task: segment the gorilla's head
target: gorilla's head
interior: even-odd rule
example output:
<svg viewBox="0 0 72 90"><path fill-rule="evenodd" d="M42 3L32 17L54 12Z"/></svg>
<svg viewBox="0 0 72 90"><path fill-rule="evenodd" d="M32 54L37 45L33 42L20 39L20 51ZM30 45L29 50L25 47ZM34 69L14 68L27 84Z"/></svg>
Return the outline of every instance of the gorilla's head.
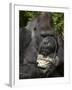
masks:
<svg viewBox="0 0 72 90"><path fill-rule="evenodd" d="M56 55L57 50L58 46L57 47L57 42L54 31L53 32L52 25L52 21L50 15L51 14L46 13L42 13L37 19L37 23L35 29L34 27L35 33L35 39L36 37L39 44L37 61L38 65L38 67L43 71L41 72L46 73L49 69L51 72L54 68L53 66L54 66L58 64L58 57ZM51 68L52 70L50 70Z"/></svg>

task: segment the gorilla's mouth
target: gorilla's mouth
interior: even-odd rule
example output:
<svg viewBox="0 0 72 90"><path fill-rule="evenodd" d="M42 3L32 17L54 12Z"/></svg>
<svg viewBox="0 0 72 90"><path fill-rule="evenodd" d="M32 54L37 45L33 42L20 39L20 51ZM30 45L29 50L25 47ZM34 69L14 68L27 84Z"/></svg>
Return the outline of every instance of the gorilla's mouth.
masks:
<svg viewBox="0 0 72 90"><path fill-rule="evenodd" d="M53 69L54 66L53 63L53 59L52 58L47 56L47 57L42 56L44 55L39 54L37 58L38 68L44 73L45 73L51 70L52 69L53 71L54 67Z"/></svg>
<svg viewBox="0 0 72 90"><path fill-rule="evenodd" d="M56 41L51 37L48 37L44 38L40 45L38 57L37 56L37 61L38 65L37 63L39 69L44 73L52 71L56 68L54 67L57 66L59 62L59 59L57 55L56 57Z"/></svg>

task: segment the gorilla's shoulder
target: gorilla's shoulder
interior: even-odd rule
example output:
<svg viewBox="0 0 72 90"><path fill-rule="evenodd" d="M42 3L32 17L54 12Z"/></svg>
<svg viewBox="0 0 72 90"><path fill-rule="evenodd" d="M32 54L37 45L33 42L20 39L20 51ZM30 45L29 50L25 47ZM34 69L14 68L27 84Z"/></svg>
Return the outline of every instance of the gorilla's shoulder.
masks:
<svg viewBox="0 0 72 90"><path fill-rule="evenodd" d="M26 48L30 42L31 40L31 33L32 35L31 31L30 31L23 27L22 29L21 27L19 31L20 35L19 33L20 41L20 45L23 45L24 48Z"/></svg>

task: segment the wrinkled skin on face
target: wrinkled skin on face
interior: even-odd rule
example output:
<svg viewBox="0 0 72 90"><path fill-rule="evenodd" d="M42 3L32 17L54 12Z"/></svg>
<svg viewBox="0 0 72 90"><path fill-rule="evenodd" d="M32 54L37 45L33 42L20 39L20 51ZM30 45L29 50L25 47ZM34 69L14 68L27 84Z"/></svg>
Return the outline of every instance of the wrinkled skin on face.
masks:
<svg viewBox="0 0 72 90"><path fill-rule="evenodd" d="M43 13L34 20L30 22L29 23L26 27L21 29L20 36L20 52L19 50L20 58L20 67L19 74L20 72L19 78L21 79L32 78L36 78L53 77L63 77L64 75L64 59L63 52L64 54L63 49L63 41L61 37L59 37L56 35L51 27L52 27L52 25L51 21L52 21L50 16L49 13Z"/></svg>

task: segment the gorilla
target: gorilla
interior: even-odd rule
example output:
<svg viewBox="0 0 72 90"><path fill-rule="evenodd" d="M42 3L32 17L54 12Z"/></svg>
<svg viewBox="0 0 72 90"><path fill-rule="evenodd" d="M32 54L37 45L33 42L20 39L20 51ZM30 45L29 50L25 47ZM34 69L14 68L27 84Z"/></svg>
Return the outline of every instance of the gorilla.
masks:
<svg viewBox="0 0 72 90"><path fill-rule="evenodd" d="M19 32L19 79L23 79L36 78L40 78L57 77L63 77L64 75L64 40L58 35L54 32L53 27L52 18L50 14L51 13L47 13L45 12L43 13L42 13L36 18L29 22L28 23L26 27L20 29Z"/></svg>

